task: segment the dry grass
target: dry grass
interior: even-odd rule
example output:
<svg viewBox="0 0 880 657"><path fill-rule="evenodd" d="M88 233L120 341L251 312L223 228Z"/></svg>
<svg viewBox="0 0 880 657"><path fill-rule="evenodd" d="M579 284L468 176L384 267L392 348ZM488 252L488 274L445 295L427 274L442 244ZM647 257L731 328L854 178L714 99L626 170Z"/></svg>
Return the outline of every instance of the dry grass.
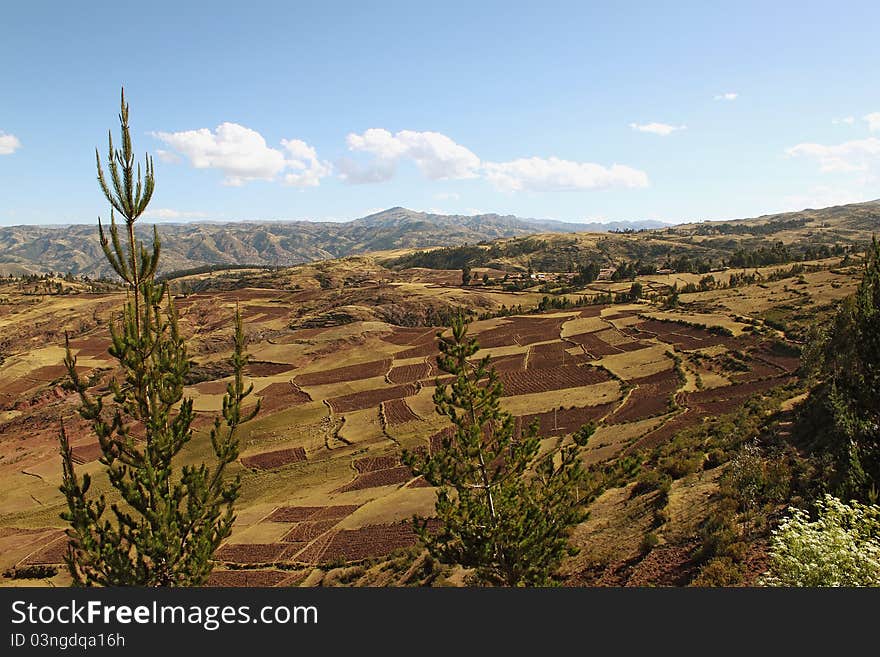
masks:
<svg viewBox="0 0 880 657"><path fill-rule="evenodd" d="M609 326L608 322L597 316L595 317L582 317L569 320L563 324L561 334L563 338L574 335L599 331L607 329Z"/></svg>
<svg viewBox="0 0 880 657"><path fill-rule="evenodd" d="M613 380L591 385L539 393L520 395L502 398L501 403L502 409L514 415L523 415L551 411L555 408L576 406L578 407L599 405L620 399L620 387L617 381Z"/></svg>
<svg viewBox="0 0 880 657"><path fill-rule="evenodd" d="M589 464L601 462L614 457L626 447L642 436L655 429L665 422L672 415L664 415L624 424L604 425L600 426L590 438L584 456L584 462Z"/></svg>
<svg viewBox="0 0 880 657"><path fill-rule="evenodd" d="M668 311L658 311L656 312L645 312L644 316L654 319L696 324L702 325L711 328L716 327L730 330L734 336L741 336L746 325L735 321L727 315L716 313L695 313Z"/></svg>
<svg viewBox="0 0 880 657"><path fill-rule="evenodd" d="M414 514L426 517L434 516L434 505L436 498L436 492L433 488L423 487L421 488L399 488L364 505L346 518L338 525L338 529L357 529L364 526L380 524L389 524L403 520L410 520Z"/></svg>
<svg viewBox="0 0 880 657"><path fill-rule="evenodd" d="M638 350L605 356L596 363L602 365L614 374L625 380L652 375L673 368L674 363L667 353L672 348L664 343Z"/></svg>
<svg viewBox="0 0 880 657"><path fill-rule="evenodd" d="M339 434L343 440L353 444L365 444L386 439L379 417L378 406L372 408L344 413L345 422Z"/></svg>

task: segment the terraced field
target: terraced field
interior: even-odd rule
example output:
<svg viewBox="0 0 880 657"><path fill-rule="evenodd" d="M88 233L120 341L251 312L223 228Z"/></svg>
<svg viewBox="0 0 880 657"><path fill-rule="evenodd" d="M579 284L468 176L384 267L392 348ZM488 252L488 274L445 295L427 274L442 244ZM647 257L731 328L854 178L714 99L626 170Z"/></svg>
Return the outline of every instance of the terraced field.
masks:
<svg viewBox="0 0 880 657"><path fill-rule="evenodd" d="M436 365L438 327L402 327L370 317L323 326L296 328L301 309L323 299L320 287L296 290L248 289L191 295L177 302L194 361L187 393L198 412L196 437L182 456L183 463L196 463L210 455L205 435L232 374L228 364L230 321L235 303L244 309L252 359L246 374L263 406L259 416L241 431L241 456L233 471L242 476L242 494L235 532L216 554L223 567L211 577L211 585L299 585L312 570L385 558L416 545L410 516L433 513L433 491L399 461L403 448L437 449L449 426L433 410L430 397L438 378L447 381ZM471 322L470 331L497 372L504 389L504 404L516 417L519 432L536 422L541 436L569 436L591 421L601 426L587 446L585 460L604 462L668 441L678 431L737 408L752 397L796 378L800 362L782 335L736 306L732 296L710 298L700 291L689 309L687 294L673 313L650 301L497 317ZM97 490L109 489L98 459L102 453L85 422L76 417L76 396L63 384L62 348L55 340L34 350L26 313L0 306L0 317L13 327L0 385L0 569L62 562L60 465L57 453L58 418L63 418L81 471L93 474ZM104 324L120 295L111 294L78 300L95 323L83 325L71 341L81 375L94 394L104 394L113 371ZM441 292L483 309L487 292L458 289L452 275L407 283L428 297ZM852 290L852 276L845 271L831 280L825 271L819 303L828 303ZM509 308L536 300L535 293L491 292ZM745 286L743 300L757 297ZM61 569L52 583L66 582Z"/></svg>

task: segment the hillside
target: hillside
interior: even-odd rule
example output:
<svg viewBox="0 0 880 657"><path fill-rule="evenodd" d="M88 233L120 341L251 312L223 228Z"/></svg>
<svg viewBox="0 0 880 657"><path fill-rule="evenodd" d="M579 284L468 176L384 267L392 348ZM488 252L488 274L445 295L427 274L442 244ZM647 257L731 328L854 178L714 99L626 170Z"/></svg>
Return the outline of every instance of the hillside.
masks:
<svg viewBox="0 0 880 657"><path fill-rule="evenodd" d="M197 436L182 455L182 463L194 463L208 454L206 432L227 383L230 321L236 303L242 309L252 360L246 373L264 407L241 434L242 453L234 468L244 483L234 533L220 549L212 584L261 586L461 584L461 571L437 569L425 561L407 521L413 513L432 514L434 492L400 463L401 448L433 448L446 426L431 404L437 372L435 335L453 310L470 310L471 330L503 379L503 406L524 426L537 419L544 436L566 436L591 420L600 426L582 453L591 474L589 519L577 527L572 539L581 552L562 569L565 584L659 585L753 583L764 566L769 522L809 475L790 441L791 414L805 388L797 355L807 328L855 288L860 269L857 256L846 265L837 257L785 266L725 270L704 285L698 273L639 275L643 298L628 297L632 281L597 281L565 295L542 291L547 283L524 278L526 289L507 290L494 269L478 269L490 282L461 286L459 270L389 269L369 254L271 271L228 271L185 276L174 281L181 324L193 362L186 394L194 400ZM63 385L62 348L66 331L92 393L105 395L114 362L108 355L107 323L123 301L122 291L89 292L37 283L31 288L7 279L0 284L0 537L0 584L69 582L60 564L63 550L57 435L59 418L63 418L81 471L93 474L97 490L108 491L96 439L76 413L76 394ZM754 438L775 469L790 473L777 484L765 525L733 523L733 539L712 524L729 502L729 467ZM668 300L673 285L681 290L674 307Z"/></svg>
<svg viewBox="0 0 880 657"><path fill-rule="evenodd" d="M729 221L705 222L670 226L660 229L598 233L583 232L565 233L545 233L496 240L490 244L448 248L441 252L396 254L383 262L393 268L409 267L456 268L464 264L522 273L530 268L547 272L572 272L592 262L602 268L613 268L627 262L655 268L686 272L703 273L729 265L753 264L765 265L809 259L823 255L840 254L850 247L862 248L880 228L880 201L863 203Z"/></svg>
<svg viewBox="0 0 880 657"><path fill-rule="evenodd" d="M198 463L209 451L206 433L229 380L230 317L240 306L252 358L246 373L263 405L258 418L244 428L235 472L243 478L234 534L219 548L212 585L461 585L461 569L439 568L425 559L408 522L414 513L432 515L435 492L401 463L401 449L434 449L448 426L432 407L437 374L435 334L461 309L504 386L503 406L522 428L537 420L543 437L567 437L590 421L599 426L581 454L589 473L589 518L575 528L571 542L581 551L562 567L562 583L570 585L751 585L766 566L767 537L787 505L804 499L821 484L821 467L796 429L800 402L812 383L799 361L812 332L857 285L861 270L859 246L880 230L878 202L731 222L714 222L627 233L538 233L424 252L410 245L443 226L463 238L477 230L514 231L520 227L512 218L419 218L398 209L332 228L344 232L352 249L382 247L383 251L275 268L234 269L178 275L171 284L192 363L185 394L194 401L196 437L181 455L181 463ZM110 493L95 436L76 412L77 396L66 383L62 363L66 335L92 395L106 395L114 369L107 326L124 300L121 289L69 277L0 278L0 573L0 584L70 583L64 570L57 432L63 418L80 471L93 474L96 490ZM760 507L740 498L735 477L758 458L762 474ZM583 281L574 265L597 257L626 274ZM708 273L679 268L640 271L626 263L634 257L661 264L666 261L717 266ZM472 266L473 279L462 286L460 267L441 268L444 258L461 256ZM202 243L203 252L228 244L230 236L218 233ZM770 265L733 264L745 255L778 259ZM265 230L257 242L269 246L278 237ZM176 226L200 235L200 226Z"/></svg>
<svg viewBox="0 0 880 657"><path fill-rule="evenodd" d="M604 230L656 226L658 222L618 222L611 224L576 224L528 219L490 214L470 216L429 214L398 207L347 222L248 222L163 224L158 227L163 244L162 271L168 272L212 265L246 265L280 267L374 251L464 244L551 231L563 232ZM22 226L0 227L0 274L65 272L96 277L110 273L96 236L97 230L95 225L73 225L69 226ZM139 224L139 236L150 242L153 227Z"/></svg>
<svg viewBox="0 0 880 657"><path fill-rule="evenodd" d="M818 254L805 252L807 248L864 245L873 233L880 232L880 200L871 202L737 220L658 227L658 222L641 221L600 224L576 224L488 214L471 216L427 214L398 207L348 222L296 222L163 224L158 228L163 241L162 274L201 268L246 266L282 267L374 252L387 252L385 263L395 267L394 259L422 249L479 244L484 256L472 260L471 265L510 271L526 271L530 265L540 271L573 271L591 261L607 268L625 261L648 263L660 268L682 259L717 267L738 250L755 251L780 241L798 255L785 260L808 258ZM54 272L99 277L110 273L96 237L95 225L74 225L65 227L39 226L0 227L0 275ZM149 242L153 227L141 226L140 235ZM433 266L411 259L402 266Z"/></svg>

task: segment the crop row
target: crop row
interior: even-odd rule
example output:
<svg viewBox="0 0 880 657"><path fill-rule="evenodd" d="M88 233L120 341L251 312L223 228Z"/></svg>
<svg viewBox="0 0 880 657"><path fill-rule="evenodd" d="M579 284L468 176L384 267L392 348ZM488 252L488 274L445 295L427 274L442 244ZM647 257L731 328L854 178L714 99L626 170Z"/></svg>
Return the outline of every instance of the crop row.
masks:
<svg viewBox="0 0 880 657"><path fill-rule="evenodd" d="M386 387L354 393L333 398L327 400L334 412L343 413L375 407L381 403L393 399L399 399L413 395L417 392L417 387L413 384L406 384L390 387Z"/></svg>
<svg viewBox="0 0 880 657"><path fill-rule="evenodd" d="M391 359L386 359L337 368L298 375L295 378L296 383L303 386L320 385L357 380L379 376L384 376L391 364Z"/></svg>

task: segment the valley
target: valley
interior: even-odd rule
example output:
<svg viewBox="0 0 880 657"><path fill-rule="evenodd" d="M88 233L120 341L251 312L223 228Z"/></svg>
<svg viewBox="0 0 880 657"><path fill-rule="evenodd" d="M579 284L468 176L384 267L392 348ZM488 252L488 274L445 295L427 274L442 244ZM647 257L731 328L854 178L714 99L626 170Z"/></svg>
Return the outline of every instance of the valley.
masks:
<svg viewBox="0 0 880 657"><path fill-rule="evenodd" d="M861 274L858 250L880 226L875 216L879 203L787 217L728 223L725 236L703 224L631 233L542 234L540 238L504 237L483 247L503 250L510 239L541 239L541 246L525 255L473 261L472 280L463 286L461 269L406 266L423 244L283 267L224 270L177 275L169 280L192 362L185 394L194 401L196 436L179 457L181 465L211 458L206 432L220 406L232 369L228 363L233 312L241 308L251 360L245 372L263 406L256 419L241 428L239 457L233 472L243 479L233 533L215 555L218 563L209 584L261 586L462 584L462 570L436 567L422 554L409 522L413 514L431 516L436 492L399 460L402 450L435 450L448 425L434 410L432 392L445 375L438 370L436 337L454 313L467 312L470 331L504 384L503 409L516 416L517 432L535 422L544 441L566 440L588 422L598 426L580 455L591 475L589 518L576 528L571 540L580 552L563 566L563 584L676 585L696 582L707 560L699 558L701 530L718 499L727 465L738 447L757 436L784 442L790 414L807 389L800 356L814 322L830 315L836 303L854 292ZM0 584L66 584L58 431L63 420L80 471L94 475L94 487L114 498L101 466L98 440L76 412L78 398L67 383L62 361L66 333L80 373L94 395L104 395L114 373L106 324L117 316L125 294L108 283L102 292L74 277L22 283L22 279L0 279L0 570L8 572ZM767 232L800 255L770 266L733 267L720 263L739 249L754 250L767 243ZM582 282L572 279L579 265L596 255L603 266L638 259L653 263L654 272ZM761 571L766 534L757 533L742 556L741 582L750 584ZM678 255L695 253L712 262L710 272L673 272L666 263ZM805 244L840 248L832 257L804 258ZM748 430L731 441L720 437L728 421ZM650 483L662 471L665 484Z"/></svg>

